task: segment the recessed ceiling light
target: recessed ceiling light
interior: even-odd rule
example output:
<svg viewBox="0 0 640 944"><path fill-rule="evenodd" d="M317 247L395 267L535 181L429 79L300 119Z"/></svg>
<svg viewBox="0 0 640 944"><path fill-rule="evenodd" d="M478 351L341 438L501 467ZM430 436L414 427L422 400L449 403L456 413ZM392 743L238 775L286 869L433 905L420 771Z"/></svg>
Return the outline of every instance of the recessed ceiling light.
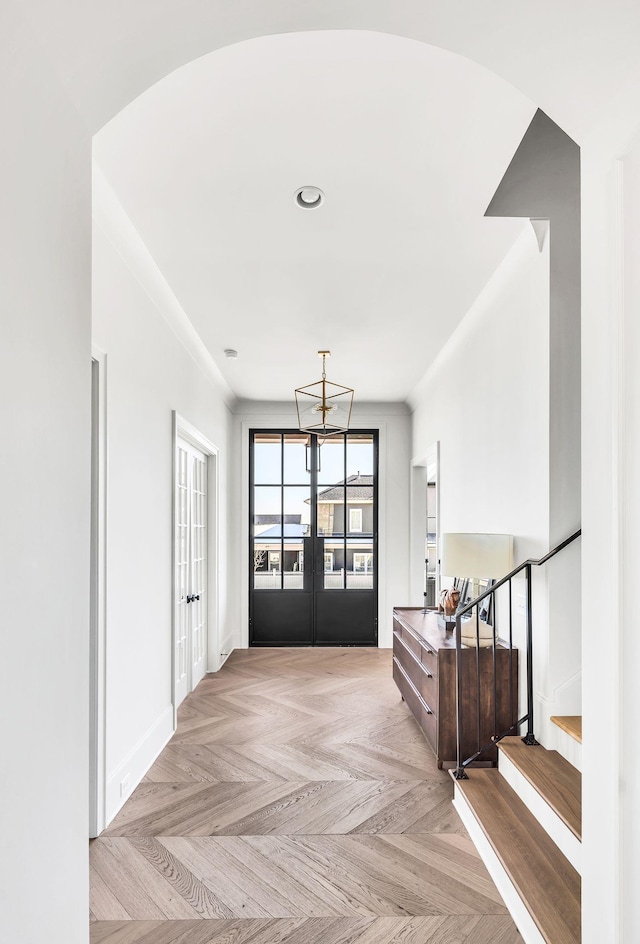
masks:
<svg viewBox="0 0 640 944"><path fill-rule="evenodd" d="M235 359L238 357L238 353L236 350L232 349L225 349L224 354L226 358Z"/></svg>
<svg viewBox="0 0 640 944"><path fill-rule="evenodd" d="M316 187L312 186L305 186L298 189L295 194L295 200L298 206L302 208L315 208L321 205L324 200L324 195L323 191Z"/></svg>

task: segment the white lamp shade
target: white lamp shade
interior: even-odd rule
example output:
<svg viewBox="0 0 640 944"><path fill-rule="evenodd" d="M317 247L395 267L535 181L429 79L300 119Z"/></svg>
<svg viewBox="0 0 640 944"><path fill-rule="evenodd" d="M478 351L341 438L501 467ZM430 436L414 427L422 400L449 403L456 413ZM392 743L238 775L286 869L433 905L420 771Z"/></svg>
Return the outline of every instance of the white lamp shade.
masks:
<svg viewBox="0 0 640 944"><path fill-rule="evenodd" d="M508 573L513 568L513 536L505 534L461 533L443 533L441 540L441 574L450 577L479 578L490 578L497 579Z"/></svg>

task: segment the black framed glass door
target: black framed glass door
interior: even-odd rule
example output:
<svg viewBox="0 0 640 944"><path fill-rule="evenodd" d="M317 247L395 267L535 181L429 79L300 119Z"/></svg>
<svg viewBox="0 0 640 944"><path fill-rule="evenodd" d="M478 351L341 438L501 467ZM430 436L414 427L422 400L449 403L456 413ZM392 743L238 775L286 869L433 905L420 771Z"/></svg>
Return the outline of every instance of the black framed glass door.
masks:
<svg viewBox="0 0 640 944"><path fill-rule="evenodd" d="M269 646L304 645L377 645L377 474L378 454L377 431L354 431L321 440L296 430L251 430L250 441L250 644Z"/></svg>

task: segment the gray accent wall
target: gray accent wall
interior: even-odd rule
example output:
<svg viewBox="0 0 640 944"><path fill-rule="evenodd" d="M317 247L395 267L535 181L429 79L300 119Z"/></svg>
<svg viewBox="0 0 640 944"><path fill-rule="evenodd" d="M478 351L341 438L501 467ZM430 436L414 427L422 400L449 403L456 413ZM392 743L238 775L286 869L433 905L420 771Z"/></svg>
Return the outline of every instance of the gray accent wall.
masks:
<svg viewBox="0 0 640 944"><path fill-rule="evenodd" d="M580 526L581 437L580 376L581 343L580 194L580 150L577 144L542 111L538 109L513 158L486 212L486 216L542 218L550 220L550 350L549 373L550 412L549 421L549 536L553 545Z"/></svg>
<svg viewBox="0 0 640 944"><path fill-rule="evenodd" d="M549 414L548 429L548 531L550 548L580 528L581 514L581 269L580 150L577 144L541 110L537 110L487 210L486 216L549 219L549 338L548 389ZM549 747L554 746L555 732L549 716L582 713L581 690L582 656L581 633L581 563L580 540L552 560L537 579L544 598L540 581L546 584L547 617L534 626L534 715L536 735Z"/></svg>

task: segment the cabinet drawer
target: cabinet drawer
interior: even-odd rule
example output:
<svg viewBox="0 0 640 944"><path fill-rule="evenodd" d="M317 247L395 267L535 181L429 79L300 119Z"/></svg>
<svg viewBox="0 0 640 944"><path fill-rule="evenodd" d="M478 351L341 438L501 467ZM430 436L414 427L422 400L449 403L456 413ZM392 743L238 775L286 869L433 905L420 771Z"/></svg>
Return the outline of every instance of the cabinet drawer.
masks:
<svg viewBox="0 0 640 944"><path fill-rule="evenodd" d="M432 669L437 669L437 659L432 651L421 647L421 655L426 655L428 660L425 664L407 645L404 636L400 637L397 633L394 633L394 643L393 648L394 654L405 672L417 690L434 713L437 705L437 678Z"/></svg>
<svg viewBox="0 0 640 944"><path fill-rule="evenodd" d="M422 696L434 713L437 713L438 697L438 680L423 664L419 689Z"/></svg>
<svg viewBox="0 0 640 944"><path fill-rule="evenodd" d="M422 710L421 727L429 744L437 756L437 739L438 723L435 713L430 709L426 709L423 705Z"/></svg>
<svg viewBox="0 0 640 944"><path fill-rule="evenodd" d="M394 654L393 663L393 677L407 705L410 709L429 743L435 752L437 744L437 720L433 711L416 689L397 658Z"/></svg>
<svg viewBox="0 0 640 944"><path fill-rule="evenodd" d="M412 712L418 723L422 726L422 703L415 691L401 665L394 655L393 664L393 677L405 702Z"/></svg>
<svg viewBox="0 0 640 944"><path fill-rule="evenodd" d="M437 678L437 653L415 635L398 620L394 618L393 623L393 631L405 645L416 657L421 662L426 666L429 673Z"/></svg>
<svg viewBox="0 0 640 944"><path fill-rule="evenodd" d="M407 646L404 639L394 633L393 654L409 678L413 683L418 691L421 691L422 684L424 673L423 667L419 659Z"/></svg>
<svg viewBox="0 0 640 944"><path fill-rule="evenodd" d="M421 653L422 647L420 641L409 631L406 628L402 627L401 632L401 637L406 647L410 649L420 662L421 660Z"/></svg>

